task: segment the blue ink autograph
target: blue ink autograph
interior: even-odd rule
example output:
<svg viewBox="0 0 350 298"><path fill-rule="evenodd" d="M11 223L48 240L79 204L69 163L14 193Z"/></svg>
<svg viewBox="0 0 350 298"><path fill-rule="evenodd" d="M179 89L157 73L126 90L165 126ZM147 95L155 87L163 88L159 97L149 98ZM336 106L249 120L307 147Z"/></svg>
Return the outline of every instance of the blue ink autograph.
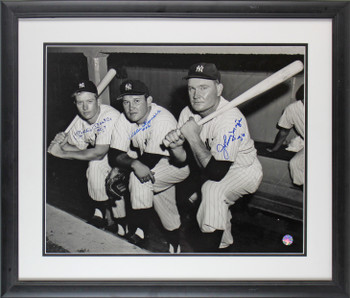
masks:
<svg viewBox="0 0 350 298"><path fill-rule="evenodd" d="M143 131L147 129L151 126L150 122L161 112L161 110L157 110L157 111L149 120L144 122L142 126L134 131L131 135L129 139L133 138L135 135L141 131Z"/></svg>
<svg viewBox="0 0 350 298"><path fill-rule="evenodd" d="M237 127L241 127L242 126L241 121L242 123L242 118L238 120L235 120L235 124L232 130L232 131L227 132L230 134L229 136L225 135L223 137L224 144L218 144L217 147L217 151L219 152L223 152L224 157L227 161L229 158L227 148L231 141L237 140L241 140L242 141L245 136L245 134L243 133L237 137L236 138L235 134Z"/></svg>
<svg viewBox="0 0 350 298"><path fill-rule="evenodd" d="M80 138L85 134L90 132L99 133L104 132L104 131L106 127L105 123L112 120L112 118L108 117L107 117L102 120L102 121L94 123L94 124L87 128L83 130L79 130L76 132L75 133L76 136Z"/></svg>

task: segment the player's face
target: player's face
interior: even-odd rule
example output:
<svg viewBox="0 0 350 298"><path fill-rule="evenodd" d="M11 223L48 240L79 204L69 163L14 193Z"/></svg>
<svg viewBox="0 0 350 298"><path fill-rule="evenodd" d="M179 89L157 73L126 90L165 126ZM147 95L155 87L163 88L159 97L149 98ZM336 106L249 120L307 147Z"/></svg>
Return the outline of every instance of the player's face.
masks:
<svg viewBox="0 0 350 298"><path fill-rule="evenodd" d="M126 95L124 96L123 97L123 107L125 114L129 121L135 123L140 124L145 122L146 121L151 108L152 99L151 95L146 98L145 99L145 95Z"/></svg>
<svg viewBox="0 0 350 298"><path fill-rule="evenodd" d="M188 89L190 100L191 105L193 109L197 112L203 117L208 115L215 111L218 106L223 87L221 83L211 80L196 78L189 78L188 81Z"/></svg>
<svg viewBox="0 0 350 298"><path fill-rule="evenodd" d="M92 124L92 123L96 122L97 119L99 114L99 107L100 105L94 93L86 92L82 92L75 95L75 103L79 113L82 118L88 122Z"/></svg>

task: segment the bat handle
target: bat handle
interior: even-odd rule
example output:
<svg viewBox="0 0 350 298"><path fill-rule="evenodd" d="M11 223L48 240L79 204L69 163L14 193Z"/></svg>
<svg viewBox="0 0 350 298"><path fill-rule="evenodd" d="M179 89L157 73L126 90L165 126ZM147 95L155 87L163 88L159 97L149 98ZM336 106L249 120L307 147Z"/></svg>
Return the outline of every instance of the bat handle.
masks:
<svg viewBox="0 0 350 298"><path fill-rule="evenodd" d="M169 147L170 143L171 144L168 140L164 138L163 140L163 144L165 147ZM182 135L181 134L181 132L179 128L178 128L175 130L178 136Z"/></svg>
<svg viewBox="0 0 350 298"><path fill-rule="evenodd" d="M116 74L116 70L112 68L107 72L107 73L103 79L100 82L97 87L98 95L101 95L103 91L104 91L111 81L115 76Z"/></svg>
<svg viewBox="0 0 350 298"><path fill-rule="evenodd" d="M168 148L170 144L170 143L167 139L163 139L163 145Z"/></svg>
<svg viewBox="0 0 350 298"><path fill-rule="evenodd" d="M75 124L78 120L79 118L79 117L77 114L70 124L65 130L64 133L67 134Z"/></svg>

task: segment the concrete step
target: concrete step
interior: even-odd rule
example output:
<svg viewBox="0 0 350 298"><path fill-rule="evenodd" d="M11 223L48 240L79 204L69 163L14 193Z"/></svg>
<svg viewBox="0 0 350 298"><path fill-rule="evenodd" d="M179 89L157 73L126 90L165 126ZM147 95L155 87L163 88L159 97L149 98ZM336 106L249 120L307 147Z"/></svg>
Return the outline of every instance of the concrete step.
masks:
<svg viewBox="0 0 350 298"><path fill-rule="evenodd" d="M150 252L140 248L128 242L128 241L109 232L104 231L86 223L85 221L48 204L46 204L46 236L48 240L57 245L74 254L149 254ZM49 254L54 254L51 251Z"/></svg>

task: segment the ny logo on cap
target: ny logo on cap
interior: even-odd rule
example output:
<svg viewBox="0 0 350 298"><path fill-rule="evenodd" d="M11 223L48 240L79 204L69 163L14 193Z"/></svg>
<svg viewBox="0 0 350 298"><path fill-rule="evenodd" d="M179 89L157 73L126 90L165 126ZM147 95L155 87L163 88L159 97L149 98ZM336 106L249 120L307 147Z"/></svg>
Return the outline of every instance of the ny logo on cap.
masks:
<svg viewBox="0 0 350 298"><path fill-rule="evenodd" d="M195 71L198 72L203 72L204 68L204 66L203 65L199 65L197 66Z"/></svg>
<svg viewBox="0 0 350 298"><path fill-rule="evenodd" d="M85 83L83 82L81 83L79 83L79 88L85 88Z"/></svg>
<svg viewBox="0 0 350 298"><path fill-rule="evenodd" d="M132 90L132 84L131 83L127 83L125 86L125 90L127 91L128 90Z"/></svg>

